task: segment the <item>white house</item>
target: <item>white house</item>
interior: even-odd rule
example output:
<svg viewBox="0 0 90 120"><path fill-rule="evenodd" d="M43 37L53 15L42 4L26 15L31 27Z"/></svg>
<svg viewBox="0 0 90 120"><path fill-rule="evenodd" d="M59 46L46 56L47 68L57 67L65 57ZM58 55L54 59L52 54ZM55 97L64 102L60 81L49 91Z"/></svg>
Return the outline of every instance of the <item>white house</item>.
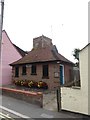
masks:
<svg viewBox="0 0 90 120"><path fill-rule="evenodd" d="M79 54L80 70L80 75L81 87L62 87L61 90L61 108L62 110L66 110L74 112L82 113L83 114L90 115L90 43L84 47L80 52Z"/></svg>

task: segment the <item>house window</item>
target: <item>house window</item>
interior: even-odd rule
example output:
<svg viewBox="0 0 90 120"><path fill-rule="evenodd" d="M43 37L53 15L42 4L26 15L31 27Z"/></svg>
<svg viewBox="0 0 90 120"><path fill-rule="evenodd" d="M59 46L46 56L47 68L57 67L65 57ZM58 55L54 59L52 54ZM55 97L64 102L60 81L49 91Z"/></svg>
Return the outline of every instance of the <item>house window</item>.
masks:
<svg viewBox="0 0 90 120"><path fill-rule="evenodd" d="M48 71L48 65L43 65L43 78L49 78L49 77L48 74L49 76Z"/></svg>
<svg viewBox="0 0 90 120"><path fill-rule="evenodd" d="M32 65L31 70L31 75L36 75L36 65Z"/></svg>
<svg viewBox="0 0 90 120"><path fill-rule="evenodd" d="M19 67L15 67L15 77L19 77Z"/></svg>
<svg viewBox="0 0 90 120"><path fill-rule="evenodd" d="M22 75L26 75L26 65L25 65L23 66L22 67Z"/></svg>

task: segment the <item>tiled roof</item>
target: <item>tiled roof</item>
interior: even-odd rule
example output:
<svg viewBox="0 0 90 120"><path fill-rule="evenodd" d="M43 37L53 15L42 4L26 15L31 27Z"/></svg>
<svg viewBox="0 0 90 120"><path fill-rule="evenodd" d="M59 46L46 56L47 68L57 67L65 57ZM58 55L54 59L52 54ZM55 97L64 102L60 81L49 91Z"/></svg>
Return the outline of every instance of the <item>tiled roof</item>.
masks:
<svg viewBox="0 0 90 120"><path fill-rule="evenodd" d="M28 54L19 60L9 65L14 65L25 64L39 62L43 62L54 61L58 61L56 60L60 61L65 62L72 64L73 64L73 63L57 52L49 47L44 47L46 48L40 48L31 50Z"/></svg>

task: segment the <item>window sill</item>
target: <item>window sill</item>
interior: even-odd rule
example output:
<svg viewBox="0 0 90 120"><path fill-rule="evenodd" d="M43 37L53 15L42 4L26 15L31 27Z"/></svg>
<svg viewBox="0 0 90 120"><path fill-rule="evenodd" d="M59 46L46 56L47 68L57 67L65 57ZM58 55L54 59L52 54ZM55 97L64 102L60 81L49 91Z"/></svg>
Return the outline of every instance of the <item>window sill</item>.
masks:
<svg viewBox="0 0 90 120"><path fill-rule="evenodd" d="M54 78L60 78L58 76L54 76Z"/></svg>
<svg viewBox="0 0 90 120"><path fill-rule="evenodd" d="M81 87L77 86L72 86L72 89L81 89Z"/></svg>
<svg viewBox="0 0 90 120"><path fill-rule="evenodd" d="M46 76L43 76L42 79L49 79L49 77L48 76L44 77Z"/></svg>
<svg viewBox="0 0 90 120"><path fill-rule="evenodd" d="M18 78L20 76L15 76L15 78Z"/></svg>
<svg viewBox="0 0 90 120"><path fill-rule="evenodd" d="M24 74L21 75L28 75L26 74L22 73Z"/></svg>
<svg viewBox="0 0 90 120"><path fill-rule="evenodd" d="M38 75L35 73L31 73L31 75Z"/></svg>

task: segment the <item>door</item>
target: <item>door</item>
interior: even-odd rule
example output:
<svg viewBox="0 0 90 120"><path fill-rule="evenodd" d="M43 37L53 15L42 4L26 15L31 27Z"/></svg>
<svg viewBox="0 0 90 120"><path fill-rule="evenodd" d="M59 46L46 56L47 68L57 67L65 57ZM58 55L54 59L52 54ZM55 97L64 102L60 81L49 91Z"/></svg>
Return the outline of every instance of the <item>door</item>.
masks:
<svg viewBox="0 0 90 120"><path fill-rule="evenodd" d="M64 65L60 65L60 84L63 85L64 83Z"/></svg>

